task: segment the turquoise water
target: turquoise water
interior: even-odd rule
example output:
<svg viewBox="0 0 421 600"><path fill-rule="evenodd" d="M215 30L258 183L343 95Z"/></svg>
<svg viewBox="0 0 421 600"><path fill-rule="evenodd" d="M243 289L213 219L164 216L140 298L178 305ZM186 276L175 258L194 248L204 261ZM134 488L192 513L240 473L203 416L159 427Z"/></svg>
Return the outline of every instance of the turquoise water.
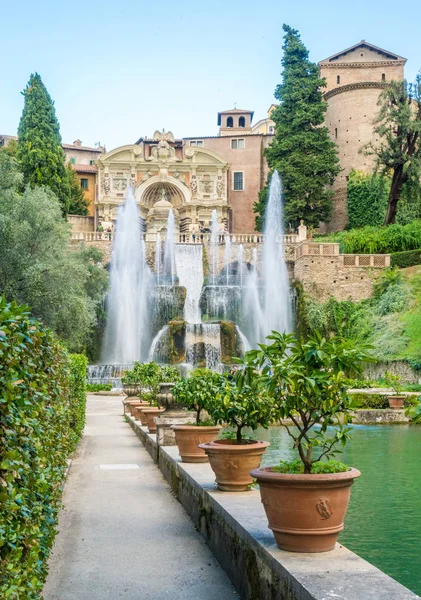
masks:
<svg viewBox="0 0 421 600"><path fill-rule="evenodd" d="M362 473L352 486L351 499L345 523L345 528L338 541L416 593L421 595L421 426L397 425L356 426L342 455L338 455L337 459L359 469ZM272 427L269 431L258 430L256 438L269 441L271 445L264 456L263 466L275 465L280 459L289 460L296 457L291 448L291 440L283 427Z"/></svg>

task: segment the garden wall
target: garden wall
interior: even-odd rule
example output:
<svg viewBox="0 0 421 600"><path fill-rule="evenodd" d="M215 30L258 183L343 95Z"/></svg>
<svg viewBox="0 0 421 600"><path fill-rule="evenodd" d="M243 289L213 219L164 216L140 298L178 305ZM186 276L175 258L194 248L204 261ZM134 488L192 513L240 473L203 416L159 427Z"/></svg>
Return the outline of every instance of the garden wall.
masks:
<svg viewBox="0 0 421 600"><path fill-rule="evenodd" d="M403 382L410 384L417 383L415 384L421 383L421 372L416 370L406 361L401 361L379 362L367 365L364 370L364 375L367 380L377 380L384 377L386 371L388 371L395 375L401 376Z"/></svg>

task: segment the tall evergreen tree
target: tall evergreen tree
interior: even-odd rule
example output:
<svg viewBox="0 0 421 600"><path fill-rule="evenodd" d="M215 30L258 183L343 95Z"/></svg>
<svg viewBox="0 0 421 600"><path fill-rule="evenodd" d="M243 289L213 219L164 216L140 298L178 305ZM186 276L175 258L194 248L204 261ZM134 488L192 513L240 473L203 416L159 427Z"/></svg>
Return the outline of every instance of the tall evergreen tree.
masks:
<svg viewBox="0 0 421 600"><path fill-rule="evenodd" d="M55 112L54 104L38 73L31 74L28 84L22 93L25 99L24 106L18 130L18 137L17 158L20 169L24 177L24 183L33 186L46 186L50 188L60 201L63 213L68 211L70 195L70 186L65 164L65 155L61 143L60 127Z"/></svg>
<svg viewBox="0 0 421 600"><path fill-rule="evenodd" d="M282 178L285 202L285 221L296 227L302 218L307 225L318 226L320 222L328 219L331 211L331 199L332 193L328 188L333 182L340 170L336 144L331 140L327 127L323 126L327 104L323 99L322 88L326 86L325 80L320 78L317 64L309 62L308 51L302 42L298 31L284 24L283 29L285 33L283 48L282 71L283 82L275 89L275 97L280 103L271 116L275 123L275 135L271 144L266 150L265 155L271 172L277 169ZM261 228L267 197L266 187L260 195L254 209L258 215L255 226Z"/></svg>

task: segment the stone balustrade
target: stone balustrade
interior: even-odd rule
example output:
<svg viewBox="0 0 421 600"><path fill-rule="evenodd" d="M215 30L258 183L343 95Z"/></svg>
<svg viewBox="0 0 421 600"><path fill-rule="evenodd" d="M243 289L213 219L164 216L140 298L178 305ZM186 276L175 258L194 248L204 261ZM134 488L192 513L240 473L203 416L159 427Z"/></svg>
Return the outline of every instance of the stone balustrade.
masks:
<svg viewBox="0 0 421 600"><path fill-rule="evenodd" d="M385 268L390 266L390 255L382 254L364 254L360 255L354 254L340 254L340 266L346 268L358 267Z"/></svg>
<svg viewBox="0 0 421 600"><path fill-rule="evenodd" d="M218 244L225 244L228 237L232 244L251 244L258 245L263 243L265 235L257 233L232 234L226 233L221 233L217 235ZM72 240L89 242L100 241L113 241L114 237L114 232L88 232L72 232ZM200 233L196 234L188 233L181 233L176 235L176 243L185 243L210 244L211 240L211 233ZM285 234L282 241L286 244L299 244L299 234ZM156 236L154 234L148 234L148 242L156 242ZM153 235L154 240L149 238Z"/></svg>

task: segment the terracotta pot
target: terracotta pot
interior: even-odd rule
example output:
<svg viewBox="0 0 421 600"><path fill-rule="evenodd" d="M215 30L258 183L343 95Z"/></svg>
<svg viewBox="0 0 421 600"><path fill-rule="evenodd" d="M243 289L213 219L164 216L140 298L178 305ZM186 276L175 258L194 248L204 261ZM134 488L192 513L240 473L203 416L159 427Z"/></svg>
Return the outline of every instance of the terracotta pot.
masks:
<svg viewBox="0 0 421 600"><path fill-rule="evenodd" d="M216 476L216 481L219 489L225 491L247 491L254 480L250 475L251 469L259 467L261 462L262 456L269 445L269 442L258 441L248 444L236 444L235 440L215 440L211 442L199 444L199 448L203 449L209 458L210 465Z"/></svg>
<svg viewBox="0 0 421 600"><path fill-rule="evenodd" d="M156 432L156 428L155 417L160 416L158 415L165 411L164 410L163 408L154 407L150 408L142 409L141 412L146 418L146 424L150 433L154 433Z"/></svg>
<svg viewBox="0 0 421 600"><path fill-rule="evenodd" d="M328 551L334 548L338 535L344 526L344 520L350 497L350 490L355 478L360 477L360 472L352 468L346 472L331 474L283 474L274 472L271 467L252 470L251 475L259 483L261 498L269 523L269 528L273 531L278 547L286 551L311 553Z"/></svg>
<svg viewBox="0 0 421 600"><path fill-rule="evenodd" d="M141 412L143 408L150 408L150 404L145 402L140 405L136 405L133 407L134 417L137 420L142 420L142 414Z"/></svg>
<svg viewBox="0 0 421 600"><path fill-rule="evenodd" d="M144 413L144 410L148 410L152 408L150 404L148 403L147 405L143 406L138 406L137 408L137 412L139 420L141 421L141 425L143 426L147 426L147 422L146 417Z"/></svg>
<svg viewBox="0 0 421 600"><path fill-rule="evenodd" d="M204 450L198 447L201 444L213 441L217 438L221 426L208 426L186 425L174 425L172 428L174 429L175 433L176 442L179 449L179 453L182 461L190 463L200 463L207 462L208 458Z"/></svg>
<svg viewBox="0 0 421 600"><path fill-rule="evenodd" d="M135 410L136 408L144 405L144 404L142 401L138 400L136 401L130 402L128 405L129 411L131 415L131 416L135 417Z"/></svg>
<svg viewBox="0 0 421 600"><path fill-rule="evenodd" d="M388 396L388 400L389 406L392 409L402 409L404 405L405 397L406 396L395 395L391 395L393 396Z"/></svg>

